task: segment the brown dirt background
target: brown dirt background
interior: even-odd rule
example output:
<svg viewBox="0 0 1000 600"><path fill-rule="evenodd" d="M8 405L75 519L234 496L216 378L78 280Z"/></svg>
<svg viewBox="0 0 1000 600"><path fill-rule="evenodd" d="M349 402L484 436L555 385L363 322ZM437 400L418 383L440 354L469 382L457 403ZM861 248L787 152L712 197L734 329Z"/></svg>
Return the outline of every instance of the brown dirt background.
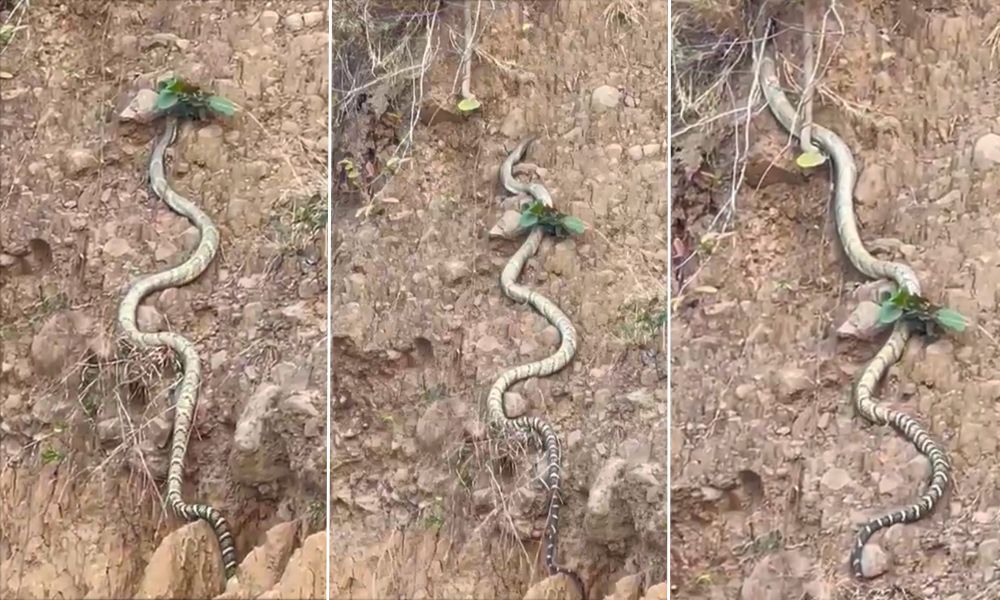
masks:
<svg viewBox="0 0 1000 600"><path fill-rule="evenodd" d="M280 22L269 33L263 25L264 2L162 0L154 2L35 2L17 18L22 28L0 57L0 243L0 385L3 389L0 424L0 597L132 597L159 540L181 525L160 507L167 451L159 446L170 433L167 393L177 373L168 355L131 353L115 338L115 312L125 285L138 275L179 263L195 242L187 223L160 203L146 187L146 162L159 128L117 121L116 116L135 92L169 70L220 93L248 109L229 124L187 124L171 150L167 168L174 186L202 206L221 228L223 247L204 277L182 289L152 295L145 316L189 337L199 346L206 372L187 461L187 498L210 502L231 522L242 557L275 525L291 522L303 537L323 526L326 271L327 31L324 17L312 28L292 32ZM230 478L234 428L253 392L267 381L299 393L320 417L296 422L284 433L302 445L284 447L284 478L251 487ZM324 2L284 1L281 15L326 10ZM217 548L205 543L196 562L220 570ZM5 20L23 3L6 2Z"/></svg>
<svg viewBox="0 0 1000 600"><path fill-rule="evenodd" d="M353 189L343 169L335 171L332 324L334 413L331 527L334 545L348 551L334 558L333 596L347 598L524 597L529 584L542 578L537 539L545 518L539 493L510 494L523 480L513 476L490 482L479 420L487 389L501 369L549 355L559 338L539 314L508 301L499 290L498 275L517 244L489 240L486 234L501 214L496 170L510 148L531 131L542 136L525 169L546 183L558 207L587 221L591 229L578 239L545 242L520 279L560 303L579 329L580 347L572 365L557 375L515 387L533 413L545 415L558 428L564 447L565 508L561 519L561 560L581 572L598 599L629 574L627 598L665 580L666 407L664 313L665 219L665 3L636 1L634 15L624 2L483 2L477 58L473 63L472 90L483 106L469 119L454 113L460 52L449 41L464 30L460 3L444 3L437 21L434 58L422 80L421 117L408 163L384 187L379 177L412 114L411 87L387 80L362 98L343 88L341 98L351 97L333 153L359 167L363 190ZM599 492L612 494L617 529L588 516L588 503ZM593 107L594 89L614 87L618 98L608 110ZM426 8L422 3L375 3L375 15ZM347 49L357 33L343 28L344 65L352 64ZM524 459L516 472L523 478L528 461ZM408 50L420 56L421 39Z"/></svg>
<svg viewBox="0 0 1000 600"><path fill-rule="evenodd" d="M846 560L857 522L912 501L925 484L927 461L890 429L873 428L855 416L850 400L852 376L876 350L877 344L837 338L835 331L857 303L849 289L857 281L840 260L827 208L829 192L825 170L794 182L774 180L756 192L746 185L738 196L732 235L717 242L709 259L702 255L672 321L672 587L681 598L996 598L1000 593L1000 475L996 429L1000 416L996 303L1000 272L997 261L998 170L972 168L973 147L982 136L998 129L996 29L1000 12L992 2L944 3L862 2L840 7L845 30L821 83L834 95L818 97L815 120L838 133L852 147L860 172L856 206L863 238L883 255L905 260L916 269L928 297L972 317L980 327L953 338L912 341L901 363L891 368L879 397L918 417L946 447L953 461L955 485L931 518L881 532L872 541L889 553L889 573L859 590L849 582ZM720 189L705 192L691 186L673 199L675 219L683 219L695 243L706 233L714 210L702 215L693 207L720 206L731 182L724 177ZM781 131L766 110L753 119L752 139L769 142L752 150L748 160L795 171ZM783 32L777 49L795 65L802 60L799 32ZM705 155L716 157L715 172L726 172L732 140L721 138ZM797 9L785 9L778 16L793 29L803 22Z"/></svg>

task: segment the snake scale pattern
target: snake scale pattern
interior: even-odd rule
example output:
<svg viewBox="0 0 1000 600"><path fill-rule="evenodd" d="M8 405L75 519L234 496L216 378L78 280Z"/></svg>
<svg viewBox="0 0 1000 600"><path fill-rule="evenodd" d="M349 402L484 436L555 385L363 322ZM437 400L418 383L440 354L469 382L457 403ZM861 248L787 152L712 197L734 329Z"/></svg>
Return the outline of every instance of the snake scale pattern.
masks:
<svg viewBox="0 0 1000 600"><path fill-rule="evenodd" d="M857 532L850 556L850 564L853 574L860 579L868 577L862 567L862 556L865 545L875 532L896 524L912 523L927 516L943 496L951 476L950 462L944 451L931 437L927 430L912 417L876 402L872 393L888 368L899 359L913 331L908 323L901 319L895 324L890 336L871 361L862 369L853 386L854 405L858 413L873 424L893 427L929 459L931 470L930 484L918 500L905 508L868 521ZM839 238L849 260L861 273L872 279L887 278L913 295L920 295L920 285L914 271L905 264L875 259L866 249L861 239L854 214L853 199L857 170L850 149L834 132L812 123L812 139L829 157L832 170L835 221ZM761 48L758 65L762 90L769 108L784 129L793 135L798 136L797 112L782 90L773 59Z"/></svg>
<svg viewBox="0 0 1000 600"><path fill-rule="evenodd" d="M193 343L181 335L171 332L143 332L137 327L136 314L140 302L151 293L168 288L185 285L200 276L212 261L217 251L220 239L218 230L209 217L192 202L170 188L165 175L164 158L166 149L176 138L178 123L176 118L168 117L164 133L155 144L148 167L149 182L154 193L178 214L185 217L200 230L199 244L189 258L180 265L160 272L144 276L132 284L121 303L118 312L118 323L125 336L140 348L167 347L174 351L183 364L183 377L175 393L175 414L165 502L179 518L188 521L205 520L215 532L221 549L226 579L233 576L236 566L236 553L234 543L227 523L218 510L208 505L184 503L181 491L185 456L202 375L201 361Z"/></svg>
<svg viewBox="0 0 1000 600"><path fill-rule="evenodd" d="M526 239L502 270L500 284L505 295L516 302L529 304L557 328L561 336L561 343L556 352L544 359L515 367L503 372L491 386L487 399L487 424L502 437L519 439L532 438L539 442L547 462L545 481L549 494L549 499L544 543L545 563L550 577L559 574L569 575L585 599L585 589L581 579L576 573L558 564L556 555L558 538L559 512L562 502L560 494L561 472L561 450L556 430L546 421L537 417L523 416L515 418L508 418L502 396L514 383L534 377L543 377L558 372L572 360L577 348L577 333L567 315L553 302L539 293L517 283L517 279L527 261L536 253L544 233L541 227L532 227ZM534 183L522 184L512 176L513 165L523 158L534 138L528 138L518 144L503 162L500 169L500 180L504 188L512 194L526 194L549 207L553 206L551 196L542 184Z"/></svg>

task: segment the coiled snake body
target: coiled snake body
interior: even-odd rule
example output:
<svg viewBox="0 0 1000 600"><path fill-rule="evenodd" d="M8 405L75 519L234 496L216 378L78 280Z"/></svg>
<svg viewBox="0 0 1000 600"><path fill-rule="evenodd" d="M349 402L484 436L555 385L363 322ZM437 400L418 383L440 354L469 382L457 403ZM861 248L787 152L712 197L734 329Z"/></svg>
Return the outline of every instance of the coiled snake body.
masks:
<svg viewBox="0 0 1000 600"><path fill-rule="evenodd" d="M144 297L156 291L187 284L201 275L213 259L219 246L219 232L209 217L192 202L170 188L165 175L164 156L166 150L176 137L178 124L176 118L169 116L163 135L157 140L150 159L148 171L151 188L172 210L188 219L200 230L200 242L189 258L180 265L157 273L144 276L132 284L121 303L118 313L119 326L129 340L139 347L146 348L165 346L173 350L183 363L183 377L175 393L175 415L165 501L179 518L189 521L206 520L213 529L220 545L227 580L236 569L236 552L227 522L215 508L202 504L186 504L181 493L185 455L202 374L200 358L193 343L181 335L171 332L144 332L139 330L136 321L137 308Z"/></svg>
<svg viewBox="0 0 1000 600"><path fill-rule="evenodd" d="M542 418L526 416L507 418L502 395L515 383L533 377L544 377L559 371L573 359L577 344L577 333L566 314L553 302L539 293L517 283L517 279L528 259L535 254L543 236L542 227L534 227L518 250L507 263L501 273L500 284L504 293L514 301L529 304L557 328L561 335L561 343L555 353L544 359L512 368L502 373L492 385L487 398L487 420L489 425L504 436L519 438L531 436L539 442L545 454L547 465L545 480L549 494L549 502L544 542L545 562L549 575L564 574L569 576L579 588L582 595L586 597L582 581L576 573L558 564L556 556L560 506L561 450L556 430ZM512 171L513 165L522 159L534 138L528 138L520 143L503 162L500 169L500 180L505 189L512 194L526 194L547 206L552 207L552 198L542 184L533 183L524 184L513 178Z"/></svg>
<svg viewBox="0 0 1000 600"><path fill-rule="evenodd" d="M930 484L918 500L905 508L868 521L857 532L850 556L850 564L855 577L867 577L862 568L862 554L865 545L872 535L879 530L894 525L914 522L928 515L942 497L949 482L951 466L943 449L932 440L927 430L912 417L876 402L873 398L873 391L887 369L899 359L912 333L911 325L902 319L896 322L890 336L874 357L861 371L853 387L854 406L866 420L878 425L891 425L929 459L931 470ZM920 295L920 285L914 271L905 264L875 259L865 248L859 233L854 212L853 199L857 171L850 149L834 132L812 123L812 139L829 157L833 175L834 212L837 232L847 257L858 271L872 279L888 278L913 295ZM782 90L773 60L762 48L759 59L760 83L768 106L783 128L793 135L798 136L797 112Z"/></svg>

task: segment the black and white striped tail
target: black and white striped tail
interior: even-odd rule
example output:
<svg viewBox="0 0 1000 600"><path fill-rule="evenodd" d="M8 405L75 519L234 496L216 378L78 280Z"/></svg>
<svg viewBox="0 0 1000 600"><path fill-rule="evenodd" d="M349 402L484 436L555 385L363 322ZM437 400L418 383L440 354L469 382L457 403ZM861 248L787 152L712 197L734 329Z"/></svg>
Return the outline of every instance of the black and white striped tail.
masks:
<svg viewBox="0 0 1000 600"><path fill-rule="evenodd" d="M571 578L579 590L582 598L586 599L586 590L582 580L577 573L558 564L556 554L558 542L559 512L562 505L561 490L561 449L555 429L544 420L536 417L520 417L509 421L518 430L533 435L539 439L546 456L547 467L545 481L549 494L549 503L544 537L545 563L549 576L564 574Z"/></svg>
<svg viewBox="0 0 1000 600"><path fill-rule="evenodd" d="M931 480L927 490L917 502L901 510L868 521L857 532L850 558L850 562L853 573L857 578L866 578L862 567L862 556L864 547L873 534L882 529L898 524L912 523L921 519L928 515L942 497L949 481L950 466L946 454L931 438L925 429L913 418L900 412L878 406L879 412L886 418L886 422L914 444L920 452L929 458L931 466Z"/></svg>
<svg viewBox="0 0 1000 600"><path fill-rule="evenodd" d="M190 522L198 520L205 520L212 528L218 541L221 551L226 579L231 578L235 573L237 565L237 555L233 539L227 522L217 509L203 504L186 504L177 495L167 499L177 517Z"/></svg>

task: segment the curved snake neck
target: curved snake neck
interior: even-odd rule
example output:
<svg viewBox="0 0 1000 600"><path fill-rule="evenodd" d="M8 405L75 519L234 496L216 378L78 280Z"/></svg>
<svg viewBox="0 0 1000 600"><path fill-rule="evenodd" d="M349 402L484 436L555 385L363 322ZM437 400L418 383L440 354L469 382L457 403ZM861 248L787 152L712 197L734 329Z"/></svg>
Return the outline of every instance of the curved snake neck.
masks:
<svg viewBox="0 0 1000 600"><path fill-rule="evenodd" d="M184 502L181 491L185 456L202 373L200 358L193 343L181 335L171 332L143 332L137 327L136 314L139 304L147 295L163 289L185 285L200 276L212 261L219 246L219 232L209 217L192 202L170 188L165 175L164 156L166 150L176 137L178 124L176 118L169 117L163 134L156 142L150 159L148 172L150 184L155 194L177 213L185 217L199 229L200 242L189 258L181 265L156 273L144 276L132 284L121 303L118 312L118 323L125 336L138 347L149 348L165 346L173 350L183 363L183 377L175 393L175 416L165 501L179 518L189 521L204 520L213 528L220 546L227 580L234 574L236 566L236 552L227 522L215 508L202 504L188 504Z"/></svg>
<svg viewBox="0 0 1000 600"><path fill-rule="evenodd" d="M899 360L912 333L910 325L899 319L890 336L874 357L861 371L853 387L854 402L857 412L875 425L889 425L899 432L929 459L931 468L930 484L918 500L905 508L868 521L857 532L850 556L850 564L855 577L867 578L862 567L862 556L865 545L875 532L892 525L915 522L927 516L941 499L949 483L951 467L944 450L932 440L927 430L913 418L892 408L877 403L873 396L874 389L889 367ZM875 259L866 249L860 237L854 213L853 198L857 170L850 149L835 133L816 124L811 124L812 138L830 158L833 175L834 213L838 236L849 260L862 273L872 279L888 278L913 295L920 295L920 285L914 271L905 264ZM773 60L761 46L759 57L760 83L768 106L783 128L793 135L798 136L797 112L782 90Z"/></svg>
<svg viewBox="0 0 1000 600"><path fill-rule="evenodd" d="M536 440L544 451L547 464L545 480L549 493L549 499L545 535L545 562L549 575L564 574L570 577L578 587L582 597L586 597L585 588L581 579L576 573L557 563L558 517L562 503L560 491L561 469L561 449L555 428L542 418L525 416L509 418L504 407L503 394L515 383L533 377L544 377L559 371L573 359L577 344L577 333L566 314L553 302L539 293L515 282L527 261L535 254L543 236L542 228L534 227L521 246L505 265L500 278L500 284L504 294L514 301L529 304L560 331L561 343L555 353L544 359L515 367L503 372L490 388L487 400L487 423L503 437L523 438L530 437ZM528 138L520 143L503 162L500 169L500 181L507 191L514 194L525 193L548 206L552 206L552 198L542 184L533 183L525 184L514 179L512 172L513 165L522 159L534 138Z"/></svg>

